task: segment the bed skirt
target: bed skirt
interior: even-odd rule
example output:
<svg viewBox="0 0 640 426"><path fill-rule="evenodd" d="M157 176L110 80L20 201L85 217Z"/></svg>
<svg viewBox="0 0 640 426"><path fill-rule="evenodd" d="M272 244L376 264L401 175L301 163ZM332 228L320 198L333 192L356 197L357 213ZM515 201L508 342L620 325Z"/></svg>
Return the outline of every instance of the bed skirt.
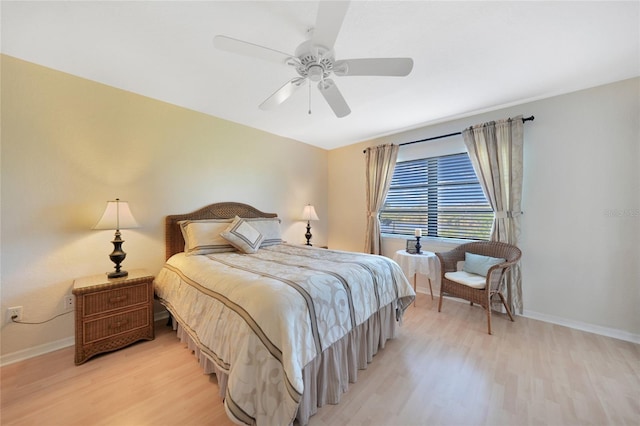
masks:
<svg viewBox="0 0 640 426"><path fill-rule="evenodd" d="M356 383L358 370L366 369L379 349L384 348L386 340L395 337L397 323L396 318L396 302L382 308L363 323L329 347L317 357L305 366L303 372L304 390L296 416L295 423L301 426L307 425L309 418L317 412L318 408L328 404L338 404L342 394L348 390L349 383ZM203 369L205 374L216 374L220 397L224 399L228 380L228 374L220 368L201 350L197 342L173 316L173 326L177 333L178 338L193 352Z"/></svg>

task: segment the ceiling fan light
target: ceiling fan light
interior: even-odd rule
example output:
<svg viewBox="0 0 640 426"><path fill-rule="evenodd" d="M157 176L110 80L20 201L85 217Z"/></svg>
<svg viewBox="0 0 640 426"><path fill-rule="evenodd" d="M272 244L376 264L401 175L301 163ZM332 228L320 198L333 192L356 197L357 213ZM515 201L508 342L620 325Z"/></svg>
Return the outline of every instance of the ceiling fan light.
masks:
<svg viewBox="0 0 640 426"><path fill-rule="evenodd" d="M319 65L311 65L308 69L308 76L311 81L317 82L321 80L324 73L324 69Z"/></svg>
<svg viewBox="0 0 640 426"><path fill-rule="evenodd" d="M333 68L334 75L343 76L347 75L349 71L349 67L347 63L343 61L340 61L336 62Z"/></svg>
<svg viewBox="0 0 640 426"><path fill-rule="evenodd" d="M330 89L331 87L335 85L333 81L330 79L325 79L327 80L323 80L318 83L318 89L321 90L321 91Z"/></svg>

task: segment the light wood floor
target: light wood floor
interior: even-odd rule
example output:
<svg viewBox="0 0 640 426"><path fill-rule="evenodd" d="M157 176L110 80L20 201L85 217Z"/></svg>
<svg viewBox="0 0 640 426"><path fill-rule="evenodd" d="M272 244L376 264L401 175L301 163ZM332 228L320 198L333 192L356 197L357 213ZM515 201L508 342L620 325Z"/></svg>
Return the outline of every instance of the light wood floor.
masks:
<svg viewBox="0 0 640 426"><path fill-rule="evenodd" d="M364 425L640 425L640 345L600 336L520 317L513 324L499 314L493 317L494 336L486 335L485 315L481 308L445 300L442 313L437 313L437 301L420 294L417 306L409 308L397 339L388 342L367 370L360 372L357 383L352 384L339 405L322 407L310 422L310 426ZM223 425L231 425L219 398L216 378L203 375L194 357L162 323L157 323L155 341L139 343L122 350L97 357L80 366L73 364L73 347L1 368L1 425Z"/></svg>

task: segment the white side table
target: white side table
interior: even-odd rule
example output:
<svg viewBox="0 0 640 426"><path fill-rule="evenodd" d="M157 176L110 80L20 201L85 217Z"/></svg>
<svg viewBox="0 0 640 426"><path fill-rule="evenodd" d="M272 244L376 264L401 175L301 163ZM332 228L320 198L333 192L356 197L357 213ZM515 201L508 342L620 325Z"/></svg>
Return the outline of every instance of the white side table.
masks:
<svg viewBox="0 0 640 426"><path fill-rule="evenodd" d="M438 280L439 276L439 265L438 260L434 253L425 251L420 254L412 254L403 249L397 251L394 256L394 260L398 263L407 278L413 276L414 291L416 288L416 277L418 273L425 275L428 279L432 301L433 297L432 280Z"/></svg>

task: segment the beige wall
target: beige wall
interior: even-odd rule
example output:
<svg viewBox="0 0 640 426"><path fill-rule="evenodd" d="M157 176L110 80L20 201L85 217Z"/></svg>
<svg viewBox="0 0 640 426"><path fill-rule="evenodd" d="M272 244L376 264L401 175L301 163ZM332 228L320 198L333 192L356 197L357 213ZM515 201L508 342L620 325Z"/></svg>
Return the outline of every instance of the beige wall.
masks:
<svg viewBox="0 0 640 426"><path fill-rule="evenodd" d="M11 58L2 55L1 132L1 257L2 355L19 354L23 351L46 350L73 342L73 315L65 315L43 325L6 324L6 307L23 305L25 321L41 321L63 312L63 295L70 294L73 278L114 270L110 259L112 231L92 231L108 200L118 197L128 202L142 228L122 231L127 258L123 264L125 269L146 268L155 273L161 268L164 257L163 217L169 214L188 212L213 202L224 201L244 202L281 216L284 236L289 242L304 242L304 223L296 220L306 202L314 203L321 221L313 224L314 244L326 245L328 224L327 195L327 151L294 141Z"/></svg>
<svg viewBox="0 0 640 426"><path fill-rule="evenodd" d="M459 131L470 125L521 114L535 116L535 122L525 124L524 190L521 244L525 315L640 342L640 242L640 79L636 78L612 84L422 128L331 151L329 155L329 215L331 223L329 245L336 249L362 250L364 245L365 197L363 148L385 143L401 143ZM400 158L423 154L427 156L444 154L448 148L463 150L462 138L454 138L408 146L400 149ZM387 256L402 247L404 241L386 238L383 247ZM433 251L446 249L447 245L437 241L425 241L422 246Z"/></svg>

